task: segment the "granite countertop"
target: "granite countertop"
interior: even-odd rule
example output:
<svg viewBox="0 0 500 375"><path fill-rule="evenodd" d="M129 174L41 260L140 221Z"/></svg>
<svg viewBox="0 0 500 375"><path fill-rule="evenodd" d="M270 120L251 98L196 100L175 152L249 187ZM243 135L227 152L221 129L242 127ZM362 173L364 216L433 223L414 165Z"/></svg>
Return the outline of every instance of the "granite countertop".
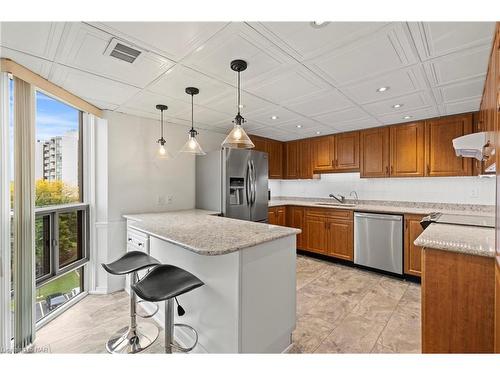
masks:
<svg viewBox="0 0 500 375"><path fill-rule="evenodd" d="M357 211L409 214L418 214L427 215L433 212L456 214L494 216L494 206L465 204L449 204L439 203L417 202L370 200L345 200L350 206L330 206L317 203L335 203L334 199L330 198L306 198L286 197L272 198L268 203L269 207L292 205L319 208L342 209Z"/></svg>
<svg viewBox="0 0 500 375"><path fill-rule="evenodd" d="M440 224L435 223L428 226L418 238L414 242L415 245L429 248L480 256L491 257L495 257L495 229L487 227L467 226L462 225Z"/></svg>
<svg viewBox="0 0 500 375"><path fill-rule="evenodd" d="M155 237L180 246L196 253L209 256L227 254L266 242L301 233L298 229L215 216L217 212L194 209L160 213L138 214L122 215L129 221L128 225L133 228Z"/></svg>

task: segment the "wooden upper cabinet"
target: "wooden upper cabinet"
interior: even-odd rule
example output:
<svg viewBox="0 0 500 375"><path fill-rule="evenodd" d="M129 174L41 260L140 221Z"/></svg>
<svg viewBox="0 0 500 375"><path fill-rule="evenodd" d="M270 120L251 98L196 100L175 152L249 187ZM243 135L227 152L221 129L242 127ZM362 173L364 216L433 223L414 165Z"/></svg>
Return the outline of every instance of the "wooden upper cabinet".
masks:
<svg viewBox="0 0 500 375"><path fill-rule="evenodd" d="M425 127L424 122L414 122L390 127L390 141L391 145L390 160L390 173L391 177L419 177L425 175L424 160L424 151Z"/></svg>
<svg viewBox="0 0 500 375"><path fill-rule="evenodd" d="M360 155L360 173L361 177L389 177L389 172L390 154L389 150L390 142L390 132L388 127L382 127L380 128L369 129L360 132L360 146L361 150Z"/></svg>
<svg viewBox="0 0 500 375"><path fill-rule="evenodd" d="M298 165L299 179L313 179L313 166L311 154L311 141L308 139L299 141Z"/></svg>
<svg viewBox="0 0 500 375"><path fill-rule="evenodd" d="M281 179L283 176L283 146L284 148L283 142L272 140L268 140L267 144L267 148L269 156L268 166L269 170L269 179Z"/></svg>
<svg viewBox="0 0 500 375"><path fill-rule="evenodd" d="M299 142L297 141L285 142L285 156L284 167L285 171L284 176L287 179L299 179Z"/></svg>
<svg viewBox="0 0 500 375"><path fill-rule="evenodd" d="M338 134L334 136L334 169L337 171L358 171L360 167L359 164L359 132L351 132L345 133Z"/></svg>
<svg viewBox="0 0 500 375"><path fill-rule="evenodd" d="M449 116L432 120L426 121L425 125L426 139L425 153L426 173L427 176L463 176L472 174L472 160L469 158L457 157L452 144L453 139L467 134L472 133L472 114L466 114L464 115Z"/></svg>
<svg viewBox="0 0 500 375"><path fill-rule="evenodd" d="M313 171L332 171L334 168L334 157L335 159L334 151L335 143L334 136L326 136L312 139L311 142L312 151L313 167Z"/></svg>
<svg viewBox="0 0 500 375"><path fill-rule="evenodd" d="M264 152L268 152L268 145L267 147L268 142L267 139L260 137L252 135L250 137L255 146L253 149L254 150Z"/></svg>

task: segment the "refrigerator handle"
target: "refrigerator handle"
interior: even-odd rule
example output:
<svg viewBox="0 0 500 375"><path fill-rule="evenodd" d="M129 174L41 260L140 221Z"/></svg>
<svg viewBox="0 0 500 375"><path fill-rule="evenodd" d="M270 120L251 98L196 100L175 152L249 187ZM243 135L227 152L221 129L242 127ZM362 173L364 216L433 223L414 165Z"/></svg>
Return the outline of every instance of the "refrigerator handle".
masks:
<svg viewBox="0 0 500 375"><path fill-rule="evenodd" d="M250 188L251 190L250 180L251 176L250 178L251 171L250 162L247 162L247 167L245 177L245 191L246 195L247 205L251 206L251 193Z"/></svg>
<svg viewBox="0 0 500 375"><path fill-rule="evenodd" d="M256 196L256 175L255 166L253 160L251 160L252 174L252 205L255 204Z"/></svg>

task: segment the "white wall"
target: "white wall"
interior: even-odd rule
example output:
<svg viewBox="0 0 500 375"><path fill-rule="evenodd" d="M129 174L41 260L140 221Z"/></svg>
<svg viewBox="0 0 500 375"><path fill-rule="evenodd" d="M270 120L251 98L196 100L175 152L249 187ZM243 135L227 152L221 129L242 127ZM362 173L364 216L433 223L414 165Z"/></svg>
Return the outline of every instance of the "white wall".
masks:
<svg viewBox="0 0 500 375"><path fill-rule="evenodd" d="M99 124L101 128L97 130L97 164L105 163L107 168L101 168L102 172L98 178L97 192L101 192L97 203L98 219L98 262L109 262L119 257L126 249L126 224L121 215L128 213L156 212L195 208L195 157L188 154L179 154L178 152L187 140L189 128L168 123L165 128L166 147L175 155L173 160L162 160L157 157L158 144L156 142L160 134L159 120L153 120L104 110L104 118L108 124ZM99 268L97 278L96 292L111 292L123 288L123 279L107 275ZM205 151L210 151L218 148L226 135L202 130L198 139Z"/></svg>
<svg viewBox="0 0 500 375"><path fill-rule="evenodd" d="M328 198L329 193L340 194L348 197L351 191L355 190L361 200L381 200L427 202L478 204L495 205L495 178L465 177L419 178L360 178L358 173L338 173L336 174L322 174L320 180L271 180L269 185L273 196L288 196L322 198Z"/></svg>

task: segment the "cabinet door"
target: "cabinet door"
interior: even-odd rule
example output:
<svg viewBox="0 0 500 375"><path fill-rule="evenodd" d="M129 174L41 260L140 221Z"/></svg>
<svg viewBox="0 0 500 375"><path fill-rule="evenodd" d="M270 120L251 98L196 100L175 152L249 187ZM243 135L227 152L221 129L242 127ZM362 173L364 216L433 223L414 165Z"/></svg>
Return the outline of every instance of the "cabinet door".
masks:
<svg viewBox="0 0 500 375"><path fill-rule="evenodd" d="M299 141L299 156L298 160L299 170L299 178L304 179L313 179L313 168L311 154L311 143L309 139Z"/></svg>
<svg viewBox="0 0 500 375"><path fill-rule="evenodd" d="M313 171L332 171L334 168L333 163L335 155L334 154L334 136L328 136L324 137L314 138L312 141Z"/></svg>
<svg viewBox="0 0 500 375"><path fill-rule="evenodd" d="M268 143L267 139L260 137L252 135L250 137L255 146L254 149L255 150L257 151L268 152L267 143Z"/></svg>
<svg viewBox="0 0 500 375"><path fill-rule="evenodd" d="M286 226L286 207L284 206L280 206L282 207L277 207L276 212L276 217L277 225L284 226Z"/></svg>
<svg viewBox="0 0 500 375"><path fill-rule="evenodd" d="M328 225L328 255L347 260L353 260L353 225L352 221L333 220L329 220Z"/></svg>
<svg viewBox="0 0 500 375"><path fill-rule="evenodd" d="M413 177L424 176L425 173L424 168L424 146L425 128L423 122L409 123L390 127L390 141L391 145L390 166L390 173L391 177Z"/></svg>
<svg viewBox="0 0 500 375"><path fill-rule="evenodd" d="M328 219L326 216L318 215L310 215L306 213L305 223L306 233L306 238L307 246L306 250L323 254L327 253L328 244L327 237L327 229Z"/></svg>
<svg viewBox="0 0 500 375"><path fill-rule="evenodd" d="M334 165L334 169L337 171L359 171L359 132L351 132L349 133L344 133L335 135L335 143L334 150L335 154Z"/></svg>
<svg viewBox="0 0 500 375"><path fill-rule="evenodd" d="M470 158L457 157L452 144L452 140L463 135L472 133L472 114L465 114L467 115L449 116L438 119L426 121L425 125L426 135L425 160L426 158L426 176L460 176L472 174L472 162Z"/></svg>
<svg viewBox="0 0 500 375"><path fill-rule="evenodd" d="M269 140L267 144L267 148L269 155L269 179L281 179L283 176L283 143L279 141Z"/></svg>
<svg viewBox="0 0 500 375"><path fill-rule="evenodd" d="M382 128L378 128L365 130L360 133L360 157L361 159L360 172L361 177L389 177L389 147L390 135L388 126Z"/></svg>
<svg viewBox="0 0 500 375"><path fill-rule="evenodd" d="M421 259L422 247L414 245L414 242L419 235L423 232L420 222L423 216L419 215L405 215L405 228L404 251L404 270L405 274L417 276L421 276Z"/></svg>
<svg viewBox="0 0 500 375"><path fill-rule="evenodd" d="M276 225L278 225L276 211L276 207L270 207L268 210L268 220L269 224Z"/></svg>
<svg viewBox="0 0 500 375"><path fill-rule="evenodd" d="M297 249L303 249L305 243L304 239L305 235L304 226L305 228L304 221L304 208L300 207L295 207L293 206L288 208L287 216L288 220L287 226L300 229L302 230L302 233L297 235L296 244Z"/></svg>
<svg viewBox="0 0 500 375"><path fill-rule="evenodd" d="M290 179L299 179L299 164L298 166L299 158L299 141L293 141L285 143L285 164L284 162L285 168L285 178Z"/></svg>

